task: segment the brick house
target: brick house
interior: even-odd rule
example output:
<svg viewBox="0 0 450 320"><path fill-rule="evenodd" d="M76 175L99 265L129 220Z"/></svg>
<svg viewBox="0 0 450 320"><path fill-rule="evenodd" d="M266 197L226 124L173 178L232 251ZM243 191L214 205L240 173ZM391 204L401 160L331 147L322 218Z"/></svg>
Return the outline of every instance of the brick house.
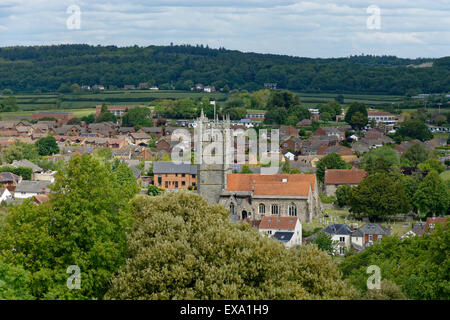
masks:
<svg viewBox="0 0 450 320"><path fill-rule="evenodd" d="M384 237L390 235L390 230L378 224L374 223L369 223L352 232L352 245L357 251L361 251L368 246L380 240Z"/></svg>
<svg viewBox="0 0 450 320"><path fill-rule="evenodd" d="M159 187L164 188L168 190L179 189L187 189L190 187L195 187L197 184L197 166L189 164L176 164L172 162L154 162L153 164L154 184Z"/></svg>

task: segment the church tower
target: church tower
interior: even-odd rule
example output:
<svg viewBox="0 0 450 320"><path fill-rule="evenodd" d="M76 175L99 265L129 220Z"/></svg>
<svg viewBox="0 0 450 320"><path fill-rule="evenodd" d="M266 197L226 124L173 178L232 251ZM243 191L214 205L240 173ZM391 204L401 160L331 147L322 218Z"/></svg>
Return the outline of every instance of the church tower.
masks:
<svg viewBox="0 0 450 320"><path fill-rule="evenodd" d="M218 116L212 122L205 117L202 109L201 115L197 122L197 126L195 129L195 161L198 165L198 193L204 197L210 204L218 203L222 190L227 188L227 175L232 173L231 167L233 156L231 141L230 119L228 115L223 121L219 121Z"/></svg>

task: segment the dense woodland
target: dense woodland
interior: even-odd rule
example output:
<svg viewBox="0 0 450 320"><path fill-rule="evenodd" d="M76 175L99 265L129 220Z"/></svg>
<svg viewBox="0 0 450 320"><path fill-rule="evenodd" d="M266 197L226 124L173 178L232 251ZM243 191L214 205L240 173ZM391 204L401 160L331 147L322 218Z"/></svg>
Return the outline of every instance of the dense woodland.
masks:
<svg viewBox="0 0 450 320"><path fill-rule="evenodd" d="M132 47L120 48L113 46L60 45L56 46L12 47L0 48L0 89L8 88L16 92L44 92L55 91L63 84L93 85L98 84L122 88L126 84L137 84L141 82L148 82L162 88L189 89L196 83L207 85L213 85L218 89L239 89L254 90L263 88L264 83L277 83L277 87L306 92L325 92L383 94L393 94L404 95L408 92L425 93L442 93L450 88L450 57L435 59L402 59L390 56L352 56L347 58L317 59L265 54L245 53L223 49L212 49L201 46L168 46ZM425 62L433 62L433 67L415 68L409 65L419 65Z"/></svg>

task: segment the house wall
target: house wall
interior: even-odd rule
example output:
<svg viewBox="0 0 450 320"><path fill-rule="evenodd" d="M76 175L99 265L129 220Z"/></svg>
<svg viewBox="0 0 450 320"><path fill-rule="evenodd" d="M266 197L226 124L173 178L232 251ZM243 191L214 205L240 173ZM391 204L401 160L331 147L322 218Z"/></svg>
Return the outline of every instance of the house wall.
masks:
<svg viewBox="0 0 450 320"><path fill-rule="evenodd" d="M36 193L30 193L18 192L14 192L14 197L18 199L26 199L31 198L36 195L38 194Z"/></svg>
<svg viewBox="0 0 450 320"><path fill-rule="evenodd" d="M154 184L159 187L171 190L176 189L188 189L189 186L197 186L197 175L185 174L185 177L180 173L176 174L155 174L154 179L155 179ZM183 184L184 181L184 186Z"/></svg>
<svg viewBox="0 0 450 320"><path fill-rule="evenodd" d="M351 236L349 235L332 235L331 238L333 241L337 241L339 242L335 247L335 255L342 255L340 254L340 250L339 248L343 246L344 247L348 250L349 248L350 250L351 242ZM344 242L341 242L339 238L344 237Z"/></svg>
<svg viewBox="0 0 450 320"><path fill-rule="evenodd" d="M302 224L299 222L297 222L295 228L293 229L259 229L260 233L266 236L271 237L278 231L283 232L294 232L293 236L289 242L285 243L286 247L290 247L303 244L302 243ZM268 233L271 232L270 234Z"/></svg>
<svg viewBox="0 0 450 320"><path fill-rule="evenodd" d="M325 187L325 194L328 196L336 196L336 191L338 187L342 186L342 184L340 185L331 184L327 184ZM354 186L358 186L355 184L349 184L349 186L353 187Z"/></svg>

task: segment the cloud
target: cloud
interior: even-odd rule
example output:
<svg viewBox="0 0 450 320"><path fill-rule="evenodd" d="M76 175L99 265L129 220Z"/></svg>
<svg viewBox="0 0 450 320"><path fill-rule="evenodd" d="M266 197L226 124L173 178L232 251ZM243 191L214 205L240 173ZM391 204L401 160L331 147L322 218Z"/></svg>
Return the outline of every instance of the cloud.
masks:
<svg viewBox="0 0 450 320"><path fill-rule="evenodd" d="M413 2L405 0L339 0L302 1L284 0L217 0L213 1L195 0L157 0L146 2L135 0L124 1L120 0L2 0L0 4L0 45L19 45L73 43L82 43L126 46L130 45L175 44L199 44L247 51L317 57L328 57L345 56L362 53L387 54L409 57L427 56L436 57L450 54L450 0L418 0ZM65 22L69 16L66 11L67 7L74 4L81 8L81 30L68 30ZM370 14L365 9L374 3L381 8L381 30L367 30L366 22Z"/></svg>

